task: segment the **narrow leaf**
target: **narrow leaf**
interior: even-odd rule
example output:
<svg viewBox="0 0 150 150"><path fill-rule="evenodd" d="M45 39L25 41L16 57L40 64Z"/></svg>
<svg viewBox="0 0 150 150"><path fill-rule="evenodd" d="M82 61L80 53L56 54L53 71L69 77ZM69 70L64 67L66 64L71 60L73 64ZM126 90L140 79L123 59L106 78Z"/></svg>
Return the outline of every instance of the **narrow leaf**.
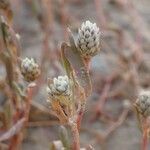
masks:
<svg viewBox="0 0 150 150"><path fill-rule="evenodd" d="M64 57L65 55L65 59L67 58L67 62L66 59L65 62L69 68L70 70L70 64L68 64L68 62L72 64L71 65L75 72L77 77L80 84L84 89L87 97L88 96L89 96L91 92L91 81L89 76L89 72L85 63L79 52L76 47L75 44L73 36L71 32L69 32L70 36L70 46L69 46L65 43L62 44L62 49ZM66 68L66 69L68 73L68 68Z"/></svg>

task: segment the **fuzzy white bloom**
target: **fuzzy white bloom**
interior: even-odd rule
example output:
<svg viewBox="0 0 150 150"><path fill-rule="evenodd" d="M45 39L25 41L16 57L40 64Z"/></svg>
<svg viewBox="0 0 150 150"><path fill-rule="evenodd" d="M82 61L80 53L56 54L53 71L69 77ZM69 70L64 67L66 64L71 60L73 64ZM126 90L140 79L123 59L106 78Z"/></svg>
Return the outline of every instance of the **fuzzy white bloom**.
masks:
<svg viewBox="0 0 150 150"><path fill-rule="evenodd" d="M68 76L64 75L66 76L58 76L58 78L54 78L53 80L53 84L52 82L51 84L47 86L47 91L49 98L53 98L51 99L56 98L56 99L60 96L69 97L71 94L70 82Z"/></svg>
<svg viewBox="0 0 150 150"><path fill-rule="evenodd" d="M150 91L142 91L139 95L137 100L136 103L137 108L140 114L144 116L145 117L146 117L150 116Z"/></svg>
<svg viewBox="0 0 150 150"><path fill-rule="evenodd" d="M100 33L99 29L96 24L97 23L92 23L89 21L85 21L87 22L83 22L80 29L78 31L78 36L76 44L77 47L83 57L88 57L95 56L100 50L100 41L99 43L100 37Z"/></svg>
<svg viewBox="0 0 150 150"><path fill-rule="evenodd" d="M25 80L29 82L31 82L35 80L35 79L39 77L40 73L40 70L38 65L34 60L33 58L29 59L30 58L26 58L22 60L21 65L21 72L24 77Z"/></svg>

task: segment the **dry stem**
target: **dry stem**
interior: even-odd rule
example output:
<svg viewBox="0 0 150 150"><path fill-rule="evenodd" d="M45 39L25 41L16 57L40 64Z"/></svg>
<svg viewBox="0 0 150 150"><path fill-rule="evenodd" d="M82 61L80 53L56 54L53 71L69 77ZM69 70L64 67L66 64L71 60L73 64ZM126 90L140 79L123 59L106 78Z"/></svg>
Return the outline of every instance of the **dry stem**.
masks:
<svg viewBox="0 0 150 150"><path fill-rule="evenodd" d="M148 127L147 120L145 120L144 123L143 127L143 131L142 144L141 150L148 150Z"/></svg>
<svg viewBox="0 0 150 150"><path fill-rule="evenodd" d="M148 130L144 131L142 141L142 150L147 150L148 142L147 131Z"/></svg>
<svg viewBox="0 0 150 150"><path fill-rule="evenodd" d="M75 123L70 122L69 125L70 126L73 137L73 150L80 150L80 143L79 138L79 134L77 126L77 124Z"/></svg>

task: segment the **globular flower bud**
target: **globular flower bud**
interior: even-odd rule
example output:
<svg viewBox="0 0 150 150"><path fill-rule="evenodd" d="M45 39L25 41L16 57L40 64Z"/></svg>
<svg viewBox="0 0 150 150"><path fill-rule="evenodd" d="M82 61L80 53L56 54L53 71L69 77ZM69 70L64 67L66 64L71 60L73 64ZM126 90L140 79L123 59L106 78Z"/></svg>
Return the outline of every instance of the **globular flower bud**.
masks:
<svg viewBox="0 0 150 150"><path fill-rule="evenodd" d="M77 47L83 57L88 57L95 56L100 50L100 41L99 43L100 37L100 33L99 29L96 24L97 23L92 23L89 21L85 21L87 22L82 23L81 27L78 31L78 36L76 44Z"/></svg>
<svg viewBox="0 0 150 150"><path fill-rule="evenodd" d="M135 102L136 105L136 109L137 107L138 113L140 113L143 117L147 117L150 116L150 91L145 91L141 92L137 99L136 104Z"/></svg>
<svg viewBox="0 0 150 150"><path fill-rule="evenodd" d="M23 76L26 81L31 82L38 78L40 74L40 70L38 65L34 60L33 58L29 59L30 58L26 58L22 60L21 65L21 72Z"/></svg>
<svg viewBox="0 0 150 150"><path fill-rule="evenodd" d="M49 84L47 87L48 98L49 97L51 99L63 101L67 99L71 96L71 92L70 81L68 77L69 76L64 75L66 76L58 76L58 78L54 78L53 81L53 83Z"/></svg>

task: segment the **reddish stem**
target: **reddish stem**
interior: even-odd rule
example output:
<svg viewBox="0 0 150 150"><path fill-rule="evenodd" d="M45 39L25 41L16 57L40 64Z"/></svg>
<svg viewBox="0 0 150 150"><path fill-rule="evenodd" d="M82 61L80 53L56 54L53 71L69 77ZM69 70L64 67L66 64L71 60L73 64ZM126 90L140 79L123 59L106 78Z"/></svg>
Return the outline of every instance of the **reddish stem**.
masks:
<svg viewBox="0 0 150 150"><path fill-rule="evenodd" d="M80 130L82 118L83 118L84 111L82 110L80 110L80 111L77 118L77 126L78 130Z"/></svg>
<svg viewBox="0 0 150 150"><path fill-rule="evenodd" d="M25 122L23 127L22 130L25 128L28 122L29 114L31 106L32 94L32 90L29 86L27 89L26 105L26 107L24 108L24 112ZM23 135L22 131L20 132L14 136L13 137L11 140L10 145L8 150L15 150L20 149L21 144L23 140Z"/></svg>
<svg viewBox="0 0 150 150"><path fill-rule="evenodd" d="M142 150L147 150L148 143L147 132L145 132L144 134L143 132L143 137L142 146Z"/></svg>
<svg viewBox="0 0 150 150"><path fill-rule="evenodd" d="M67 25L68 14L66 12L66 5L67 1L63 0L60 0L60 6L61 10L60 8L61 18L61 22L63 27L63 31L64 39L67 39L68 36L66 31L67 31L66 27L67 29L66 23Z"/></svg>
<svg viewBox="0 0 150 150"><path fill-rule="evenodd" d="M102 5L102 0L94 0L96 12L99 23L100 25L101 23L101 27L105 29L107 26L107 22L104 12Z"/></svg>
<svg viewBox="0 0 150 150"><path fill-rule="evenodd" d="M107 79L102 92L100 99L99 99L97 104L96 105L95 114L93 118L90 120L92 121L96 120L103 112L103 110L105 103L107 99L108 93L110 89L112 80L113 80L114 76L112 76Z"/></svg>
<svg viewBox="0 0 150 150"><path fill-rule="evenodd" d="M79 138L79 134L78 130L77 125L76 123L70 123L70 125L73 137L73 150L80 150L80 143Z"/></svg>
<svg viewBox="0 0 150 150"><path fill-rule="evenodd" d="M20 143L19 145L20 141L21 137L22 139L22 133L20 133L15 135L14 135L12 139L9 147L8 150L15 150L20 148Z"/></svg>

